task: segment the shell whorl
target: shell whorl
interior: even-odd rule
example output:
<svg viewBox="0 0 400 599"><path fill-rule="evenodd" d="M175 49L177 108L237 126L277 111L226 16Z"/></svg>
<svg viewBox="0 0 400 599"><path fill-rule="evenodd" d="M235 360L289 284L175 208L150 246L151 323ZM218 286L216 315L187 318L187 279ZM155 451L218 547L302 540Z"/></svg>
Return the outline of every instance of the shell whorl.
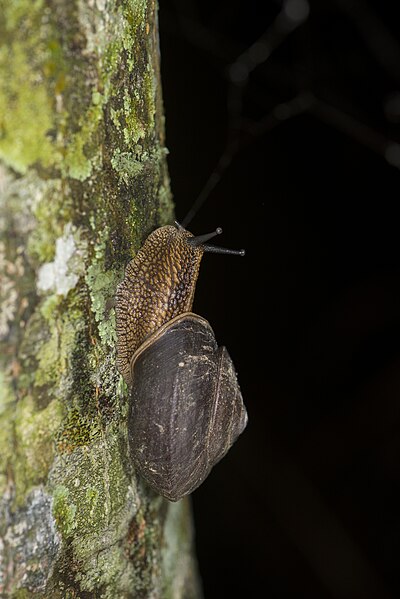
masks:
<svg viewBox="0 0 400 599"><path fill-rule="evenodd" d="M117 360L117 366L127 383L131 383L130 363L133 355L147 337L153 334L160 327L171 319L180 314L191 310L201 259L204 251L201 246L194 247L187 243L187 238L193 236L189 231L171 226L164 226L151 233L135 257L127 266L124 279L118 286L116 296Z"/></svg>
<svg viewBox="0 0 400 599"><path fill-rule="evenodd" d="M247 421L247 415L232 361L225 347L218 347L212 328L204 318L192 313L184 313L172 319L142 344L132 360L133 383L130 396L128 423L128 434L131 457L136 469L157 492L171 501L177 501L198 487L205 479L214 465L223 457L245 428Z"/></svg>

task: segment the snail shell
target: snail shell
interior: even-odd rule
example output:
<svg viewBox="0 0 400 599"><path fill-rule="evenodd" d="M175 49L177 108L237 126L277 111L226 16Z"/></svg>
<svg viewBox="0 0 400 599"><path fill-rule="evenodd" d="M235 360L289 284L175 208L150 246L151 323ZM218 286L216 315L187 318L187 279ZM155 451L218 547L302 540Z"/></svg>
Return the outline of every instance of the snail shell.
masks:
<svg viewBox="0 0 400 599"><path fill-rule="evenodd" d="M128 427L131 455L137 469L160 494L172 501L176 501L199 486L208 475L213 466L223 457L246 426L247 417L232 361L225 347L217 346L212 328L206 320L193 313L185 313L176 317L161 328L142 345L135 355L131 365L132 389Z"/></svg>
<svg viewBox="0 0 400 599"><path fill-rule="evenodd" d="M233 364L226 349L217 345L212 328L205 319L191 312L200 263L205 250L211 246L190 243L191 233L181 227L166 226L158 229L149 236L135 258L128 264L124 279L118 287L116 297L117 343L117 367L130 387L128 433L130 455L137 470L156 491L171 501L176 501L191 492L203 482L214 465L223 457L246 426L247 416Z"/></svg>

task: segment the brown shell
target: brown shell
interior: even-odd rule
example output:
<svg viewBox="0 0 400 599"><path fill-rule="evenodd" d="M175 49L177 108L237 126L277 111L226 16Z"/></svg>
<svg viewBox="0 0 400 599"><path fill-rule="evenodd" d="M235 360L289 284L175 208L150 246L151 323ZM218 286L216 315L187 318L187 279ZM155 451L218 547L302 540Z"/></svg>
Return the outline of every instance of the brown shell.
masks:
<svg viewBox="0 0 400 599"><path fill-rule="evenodd" d="M144 340L177 315L191 310L201 259L204 251L202 247L193 247L187 243L187 237L192 237L191 233L183 229L172 226L164 226L151 233L135 257L127 266L124 279L117 288L116 298L117 366L127 383L131 385L131 375L130 362L134 353Z"/></svg>
<svg viewBox="0 0 400 599"><path fill-rule="evenodd" d="M155 333L139 348L132 361L132 384L128 425L130 451L136 469L158 493L172 501L176 501L190 493L202 483L212 468L227 452L247 424L247 414L243 402L234 367L226 348L217 346L212 328L206 320L192 313L185 313L174 318Z"/></svg>

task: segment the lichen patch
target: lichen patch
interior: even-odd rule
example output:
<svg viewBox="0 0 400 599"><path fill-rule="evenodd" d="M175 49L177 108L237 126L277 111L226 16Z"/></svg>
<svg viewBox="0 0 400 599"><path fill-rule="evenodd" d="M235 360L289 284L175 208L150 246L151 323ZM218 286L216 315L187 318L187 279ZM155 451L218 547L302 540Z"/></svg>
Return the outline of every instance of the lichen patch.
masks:
<svg viewBox="0 0 400 599"><path fill-rule="evenodd" d="M84 261L86 257L86 243L81 239L79 230L75 228L70 223L65 226L63 236L56 240L56 248L54 260L41 266L38 272L37 285L38 292L52 291L59 295L66 296L70 290L74 288L79 280L80 276L84 274Z"/></svg>

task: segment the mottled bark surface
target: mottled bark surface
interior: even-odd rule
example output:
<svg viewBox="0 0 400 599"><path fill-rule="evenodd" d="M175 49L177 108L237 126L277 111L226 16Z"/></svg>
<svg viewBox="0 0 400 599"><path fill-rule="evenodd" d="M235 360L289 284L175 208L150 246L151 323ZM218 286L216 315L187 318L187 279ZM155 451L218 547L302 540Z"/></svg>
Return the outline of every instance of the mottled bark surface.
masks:
<svg viewBox="0 0 400 599"><path fill-rule="evenodd" d="M0 597L198 598L199 594L192 544L190 504L185 500L173 505L149 490L135 474L127 458L127 390L115 366L115 316L108 308L125 266L151 229L173 219L166 165L160 87L156 3L152 0L0 0L0 491Z"/></svg>

